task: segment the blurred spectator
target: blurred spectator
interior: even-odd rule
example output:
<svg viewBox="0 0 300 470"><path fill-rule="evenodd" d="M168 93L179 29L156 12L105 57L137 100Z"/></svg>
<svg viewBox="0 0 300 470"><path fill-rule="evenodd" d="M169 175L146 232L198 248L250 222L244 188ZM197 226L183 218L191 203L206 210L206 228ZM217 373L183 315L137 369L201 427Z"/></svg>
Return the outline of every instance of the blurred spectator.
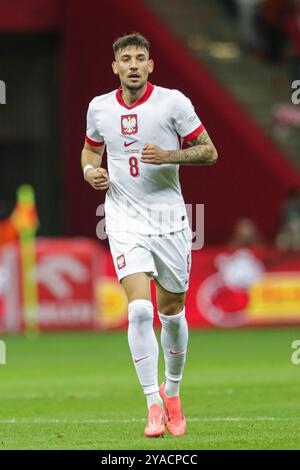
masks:
<svg viewBox="0 0 300 470"><path fill-rule="evenodd" d="M279 140L287 139L289 132L289 128L296 128L300 129L300 109L296 106L292 104L278 104L273 107L272 113L273 119L272 128L272 132L275 138Z"/></svg>
<svg viewBox="0 0 300 470"><path fill-rule="evenodd" d="M276 238L276 245L280 250L285 251L300 251L300 187L291 193L283 207L281 215L279 232Z"/></svg>
<svg viewBox="0 0 300 470"><path fill-rule="evenodd" d="M256 20L258 10L259 6L263 0L220 0L222 4L225 9L237 22L238 31L239 35L239 43L242 49L247 50L256 50L259 46L259 36L257 31Z"/></svg>
<svg viewBox="0 0 300 470"><path fill-rule="evenodd" d="M227 13L234 18L237 18L237 7L236 0L219 0L222 4Z"/></svg>
<svg viewBox="0 0 300 470"><path fill-rule="evenodd" d="M11 243L18 241L18 234L11 219L11 215L13 211L13 206L9 203L5 201L0 201L0 248L5 245Z"/></svg>
<svg viewBox="0 0 300 470"><path fill-rule="evenodd" d="M276 63L280 62L288 57L290 53L286 54L291 44L292 62L292 80L297 80L300 76L300 0L219 0L227 12L236 20L239 33L239 42L242 49L258 51L263 58L271 62Z"/></svg>
<svg viewBox="0 0 300 470"><path fill-rule="evenodd" d="M240 218L236 223L233 232L232 236L228 243L229 246L235 248L242 248L260 245L264 242L263 237L260 232L257 226L253 220L249 218Z"/></svg>
<svg viewBox="0 0 300 470"><path fill-rule="evenodd" d="M236 0L237 6L238 27L239 31L239 36L240 46L245 50L257 50L260 46L259 36L257 29L256 20L257 16L262 0Z"/></svg>
<svg viewBox="0 0 300 470"><path fill-rule="evenodd" d="M257 23L263 43L264 54L264 58L272 62L280 62L283 58L287 41L286 34L284 30L284 25L288 17L294 10L294 0L263 0L257 18Z"/></svg>
<svg viewBox="0 0 300 470"><path fill-rule="evenodd" d="M300 79L300 0L293 0L293 9L287 16L283 25L283 28L289 39L291 43L292 49L291 79L292 81Z"/></svg>

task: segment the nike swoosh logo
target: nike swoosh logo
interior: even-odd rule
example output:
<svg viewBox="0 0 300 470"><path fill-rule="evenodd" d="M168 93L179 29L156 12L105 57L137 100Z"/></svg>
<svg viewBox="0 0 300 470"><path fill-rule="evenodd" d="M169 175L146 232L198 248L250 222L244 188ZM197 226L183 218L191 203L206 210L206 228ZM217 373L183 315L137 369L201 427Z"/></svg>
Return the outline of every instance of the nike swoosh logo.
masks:
<svg viewBox="0 0 300 470"><path fill-rule="evenodd" d="M183 351L175 352L171 350L168 352L172 355L181 355L185 353L185 351Z"/></svg>
<svg viewBox="0 0 300 470"><path fill-rule="evenodd" d="M132 145L138 141L136 139L135 141L127 143L128 142L124 142L124 147L128 147Z"/></svg>
<svg viewBox="0 0 300 470"><path fill-rule="evenodd" d="M146 355L148 356L144 356L139 358L134 359L134 362L137 363L145 359L150 357L150 355Z"/></svg>

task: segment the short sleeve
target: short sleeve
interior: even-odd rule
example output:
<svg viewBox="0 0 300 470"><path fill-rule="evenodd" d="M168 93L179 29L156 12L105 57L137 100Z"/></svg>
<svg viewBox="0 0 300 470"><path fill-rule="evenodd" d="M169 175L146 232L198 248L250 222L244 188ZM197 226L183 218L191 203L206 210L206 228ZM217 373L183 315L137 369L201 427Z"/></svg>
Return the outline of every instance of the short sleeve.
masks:
<svg viewBox="0 0 300 470"><path fill-rule="evenodd" d="M93 107L90 102L87 113L87 121L86 138L86 142L92 146L97 147L104 145L104 140L96 126L94 112L95 114L94 107Z"/></svg>
<svg viewBox="0 0 300 470"><path fill-rule="evenodd" d="M190 100L184 95L180 92L174 89L175 95L175 104L173 108L173 117L175 129L178 134L183 138L185 142L188 142L196 137L202 133L205 129L198 116Z"/></svg>

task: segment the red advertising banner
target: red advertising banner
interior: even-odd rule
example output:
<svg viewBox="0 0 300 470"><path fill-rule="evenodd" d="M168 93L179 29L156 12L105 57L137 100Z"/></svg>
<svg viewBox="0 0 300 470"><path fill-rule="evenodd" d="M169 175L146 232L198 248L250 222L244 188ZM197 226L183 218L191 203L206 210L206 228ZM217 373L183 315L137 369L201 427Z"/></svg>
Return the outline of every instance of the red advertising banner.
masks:
<svg viewBox="0 0 300 470"><path fill-rule="evenodd" d="M194 253L191 284L187 300L187 310L191 326L214 326L223 328L258 325L295 324L300 322L300 253L283 253L270 247L263 247L252 250L242 249L234 251L222 248L207 249Z"/></svg>
<svg viewBox="0 0 300 470"><path fill-rule="evenodd" d="M201 328L215 327L224 328L234 328L244 326L251 326L285 324L300 324L300 253L283 253L271 247L259 247L255 249L232 250L225 247L215 247L193 252L190 286L186 300L186 314L190 327ZM110 254L106 251L107 261L107 271L106 284L110 285L111 299L108 310L101 310L106 312L105 327L126 326L127 317L126 300L124 305L124 294L116 279ZM153 300L156 289L152 288ZM156 325L160 325L156 315ZM99 285L103 282L100 278Z"/></svg>
<svg viewBox="0 0 300 470"><path fill-rule="evenodd" d="M300 324L300 253L283 253L271 247L262 247L251 250L245 249L233 251L221 246L193 252L190 288L186 300L186 311L189 324L191 328L234 328L246 326ZM85 239L39 239L37 243L37 264L36 271L38 291L38 326L41 331L89 329L104 329L125 328L127 324L127 300L122 287L116 277L110 253L99 243ZM24 328L24 315L22 303L22 293L19 250L15 245L0 249L0 330L5 332L20 331ZM155 291L153 287L153 298L155 304ZM160 324L156 316L155 323Z"/></svg>
<svg viewBox="0 0 300 470"><path fill-rule="evenodd" d="M84 239L38 239L36 247L36 256L37 260L36 273L38 296L37 321L38 329L42 331L88 329L94 329L100 326L96 288L97 280L103 277L106 269L105 265L106 259L105 252L98 243ZM25 326L22 289L22 279L19 247L14 245L0 249L0 331L10 332L23 330Z"/></svg>
<svg viewBox="0 0 300 470"><path fill-rule="evenodd" d="M52 240L42 239L37 242L37 259L38 307L39 330L74 329L94 329L97 325L95 287L96 280L104 274L105 268L103 262L105 258L100 245L95 242L84 239L64 239Z"/></svg>

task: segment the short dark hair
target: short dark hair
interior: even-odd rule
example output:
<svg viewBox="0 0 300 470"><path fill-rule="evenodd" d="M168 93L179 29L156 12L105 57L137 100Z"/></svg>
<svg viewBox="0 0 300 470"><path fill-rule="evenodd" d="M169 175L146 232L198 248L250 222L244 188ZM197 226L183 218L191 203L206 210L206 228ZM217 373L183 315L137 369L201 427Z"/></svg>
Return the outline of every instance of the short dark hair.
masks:
<svg viewBox="0 0 300 470"><path fill-rule="evenodd" d="M148 40L139 33L135 32L134 33L127 35L125 35L117 39L113 44L113 50L115 55L116 55L118 51L122 50L129 46L134 46L146 49L149 53L150 51L150 44Z"/></svg>

